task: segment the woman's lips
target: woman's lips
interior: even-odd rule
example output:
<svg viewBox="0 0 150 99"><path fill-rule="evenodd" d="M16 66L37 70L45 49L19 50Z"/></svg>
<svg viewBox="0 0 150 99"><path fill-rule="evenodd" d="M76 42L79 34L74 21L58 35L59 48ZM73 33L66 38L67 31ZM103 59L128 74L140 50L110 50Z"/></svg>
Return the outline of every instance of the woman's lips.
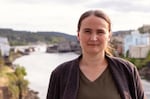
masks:
<svg viewBox="0 0 150 99"><path fill-rule="evenodd" d="M90 43L92 44L87 44L90 46L98 46L100 44Z"/></svg>

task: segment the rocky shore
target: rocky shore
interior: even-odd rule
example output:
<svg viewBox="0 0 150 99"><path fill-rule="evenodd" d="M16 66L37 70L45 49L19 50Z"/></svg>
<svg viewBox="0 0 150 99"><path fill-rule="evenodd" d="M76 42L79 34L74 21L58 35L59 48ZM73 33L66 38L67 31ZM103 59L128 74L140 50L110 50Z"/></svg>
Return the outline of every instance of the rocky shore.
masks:
<svg viewBox="0 0 150 99"><path fill-rule="evenodd" d="M22 54L20 53L14 53L12 54L11 55L11 56L4 57L0 56L0 99L41 99L38 96L38 92L33 90L29 88L28 89L28 84L30 82L23 78L26 74L25 69L23 67L19 67L17 71L17 67L15 67L12 63L15 59L22 56Z"/></svg>
<svg viewBox="0 0 150 99"><path fill-rule="evenodd" d="M0 86L0 99L16 99L11 97L13 96L9 90L10 89L6 86L2 86L4 87ZM40 99L38 96L38 92L36 92L32 90L28 90L27 94L21 98L18 99Z"/></svg>

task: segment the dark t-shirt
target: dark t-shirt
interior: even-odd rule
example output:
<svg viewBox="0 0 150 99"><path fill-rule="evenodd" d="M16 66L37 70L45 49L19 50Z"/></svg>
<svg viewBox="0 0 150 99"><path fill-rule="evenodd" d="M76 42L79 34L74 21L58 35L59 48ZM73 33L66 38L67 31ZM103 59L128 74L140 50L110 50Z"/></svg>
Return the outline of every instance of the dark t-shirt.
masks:
<svg viewBox="0 0 150 99"><path fill-rule="evenodd" d="M103 73L94 81L93 82L91 81L80 71L80 81L79 88L78 92L77 99L121 99L120 95L115 84L113 80L110 72L108 66Z"/></svg>

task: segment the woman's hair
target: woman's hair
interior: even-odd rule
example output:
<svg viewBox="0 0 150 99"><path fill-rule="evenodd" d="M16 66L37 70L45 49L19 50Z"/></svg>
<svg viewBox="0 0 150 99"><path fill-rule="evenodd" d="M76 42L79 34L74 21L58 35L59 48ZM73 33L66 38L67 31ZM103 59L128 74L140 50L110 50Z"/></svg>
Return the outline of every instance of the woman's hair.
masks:
<svg viewBox="0 0 150 99"><path fill-rule="evenodd" d="M109 31L111 34L111 21L108 15L102 11L100 10L91 10L84 12L79 19L77 29L78 33L80 30L81 24L84 19L92 15L94 15L95 16L103 19L108 23L109 27ZM112 55L111 52L112 49L109 45L106 50L105 48L105 50L106 54L111 55Z"/></svg>
<svg viewBox="0 0 150 99"><path fill-rule="evenodd" d="M86 18L92 15L97 16L95 17L99 17L103 19L108 23L109 27L109 33L111 30L111 21L109 17L108 18L108 14L107 16L103 11L99 10L91 10L87 11L81 15L81 16L78 22L78 27L77 28L79 32L81 26L81 22Z"/></svg>

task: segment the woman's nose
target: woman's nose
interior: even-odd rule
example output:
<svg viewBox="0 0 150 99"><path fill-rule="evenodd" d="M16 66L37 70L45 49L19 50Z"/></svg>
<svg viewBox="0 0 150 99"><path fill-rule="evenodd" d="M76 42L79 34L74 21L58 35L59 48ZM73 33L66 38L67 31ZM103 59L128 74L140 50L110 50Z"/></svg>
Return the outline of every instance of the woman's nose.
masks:
<svg viewBox="0 0 150 99"><path fill-rule="evenodd" d="M96 34L92 34L90 38L90 40L94 40L93 41L97 40L97 35Z"/></svg>

